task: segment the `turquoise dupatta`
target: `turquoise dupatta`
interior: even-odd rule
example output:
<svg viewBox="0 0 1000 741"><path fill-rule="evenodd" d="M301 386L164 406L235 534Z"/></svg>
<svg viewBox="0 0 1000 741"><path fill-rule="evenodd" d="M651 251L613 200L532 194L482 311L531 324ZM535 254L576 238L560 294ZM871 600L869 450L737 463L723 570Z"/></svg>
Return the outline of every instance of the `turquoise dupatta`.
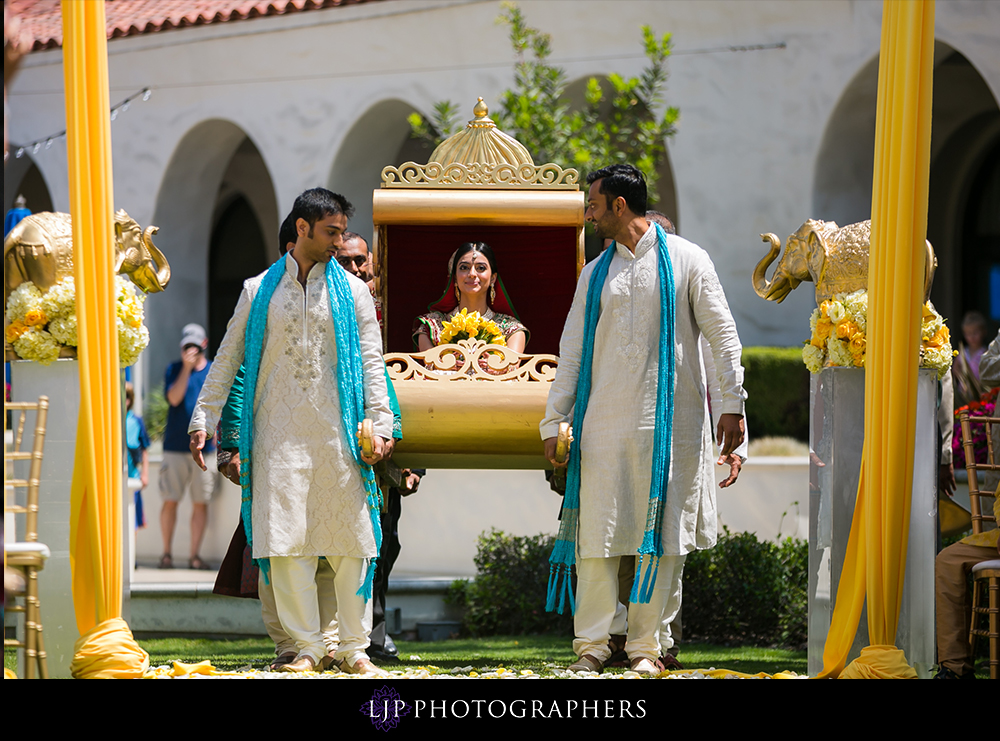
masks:
<svg viewBox="0 0 1000 741"><path fill-rule="evenodd" d="M353 296L345 272L332 259L325 267L325 276L334 328L337 356L336 368L331 369L337 376L342 425L346 447L359 467L366 492L367 504L374 534L376 553L380 552L382 540L380 523L381 495L375 481L373 468L362 460L356 432L364 414L364 377L360 339ZM282 257L269 268L252 303L245 334L244 381L244 402L242 406L240 443L242 501L241 514L248 545L253 543L252 522L253 416L257 382L265 338L268 310L271 299L286 270L285 263L286 257ZM377 556L369 561L365 579L357 594L370 600ZM266 577L269 571L269 560L254 559Z"/></svg>
<svg viewBox="0 0 1000 741"><path fill-rule="evenodd" d="M659 559L663 554L661 530L668 485L672 431L675 374L674 341L676 315L674 278L664 230L655 223L657 238L657 258L661 315L660 328L658 377L651 481L643 541L638 551L635 579L630 601L649 604L658 571ZM601 296L616 247L614 242L598 259L587 289L582 354L573 417L575 444L571 446L566 489L560 526L551 557L546 610L564 613L567 603L571 612L576 612L570 576L576 559L576 539L579 521L581 456L580 449L591 387L595 334L600 315Z"/></svg>

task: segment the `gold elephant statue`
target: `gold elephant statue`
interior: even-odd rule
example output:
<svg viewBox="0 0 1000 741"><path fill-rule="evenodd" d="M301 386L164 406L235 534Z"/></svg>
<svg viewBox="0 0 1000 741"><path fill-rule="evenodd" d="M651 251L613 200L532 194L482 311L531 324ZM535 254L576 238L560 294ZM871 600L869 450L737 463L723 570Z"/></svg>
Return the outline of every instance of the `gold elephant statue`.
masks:
<svg viewBox="0 0 1000 741"><path fill-rule="evenodd" d="M74 275L71 215L64 213L41 212L27 217L14 227L4 241L4 306L16 287L30 280L44 293L61 280ZM118 210L114 218L115 273L126 275L147 294L164 290L170 281L170 267L165 257L153 244L152 238L159 228L151 225L145 231L123 210Z"/></svg>
<svg viewBox="0 0 1000 741"><path fill-rule="evenodd" d="M786 240L785 251L770 281L766 279L766 270L781 252L780 239L773 233L759 235L771 245L768 255L758 263L753 273L754 291L762 298L780 303L795 288L804 280L816 283L816 302L820 303L838 293L847 293L867 288L871 220L864 221L840 227L834 222L809 219ZM928 300L937 262L930 241L926 241L924 300Z"/></svg>

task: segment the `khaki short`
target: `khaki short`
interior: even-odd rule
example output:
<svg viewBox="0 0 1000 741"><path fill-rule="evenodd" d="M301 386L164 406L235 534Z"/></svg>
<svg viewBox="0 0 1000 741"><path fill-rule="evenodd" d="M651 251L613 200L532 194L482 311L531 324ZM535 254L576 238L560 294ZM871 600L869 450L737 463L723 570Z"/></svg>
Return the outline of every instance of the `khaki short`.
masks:
<svg viewBox="0 0 1000 741"><path fill-rule="evenodd" d="M165 501L181 501L186 490L190 488L193 503L206 504L210 502L218 486L219 474L211 470L202 472L189 453L164 451L159 476L159 488L161 496Z"/></svg>

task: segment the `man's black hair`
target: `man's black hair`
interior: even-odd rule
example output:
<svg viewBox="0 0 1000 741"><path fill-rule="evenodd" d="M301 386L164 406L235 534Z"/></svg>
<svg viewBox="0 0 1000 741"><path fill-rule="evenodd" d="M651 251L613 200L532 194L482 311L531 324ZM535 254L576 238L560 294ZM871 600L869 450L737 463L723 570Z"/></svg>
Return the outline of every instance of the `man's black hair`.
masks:
<svg viewBox="0 0 1000 741"><path fill-rule="evenodd" d="M342 236L342 243L346 244L348 241L358 240L362 241L366 246L369 253L371 252L371 247L367 240L361 235L352 231L345 231Z"/></svg>
<svg viewBox="0 0 1000 741"><path fill-rule="evenodd" d="M313 188L302 193L295 200L291 214L296 222L300 218L304 219L310 226L310 231L317 221L328 216L342 214L349 220L354 214L354 208L344 196L332 192L324 188Z"/></svg>
<svg viewBox="0 0 1000 741"><path fill-rule="evenodd" d="M634 214L641 215L645 214L647 209L647 189L644 174L637 168L628 164L614 164L588 174L586 179L588 186L598 180L602 180L599 192L606 196L607 206L610 210L613 200L619 197L624 198L628 207Z"/></svg>
<svg viewBox="0 0 1000 741"><path fill-rule="evenodd" d="M653 210L648 210L645 215L646 220L659 223L667 234L676 234L676 230L674 224L666 215L659 211Z"/></svg>
<svg viewBox="0 0 1000 741"><path fill-rule="evenodd" d="M296 221L294 213L290 213L283 221L279 229L278 239L279 241L279 254L283 256L287 253L287 245L290 243L294 244L297 240Z"/></svg>

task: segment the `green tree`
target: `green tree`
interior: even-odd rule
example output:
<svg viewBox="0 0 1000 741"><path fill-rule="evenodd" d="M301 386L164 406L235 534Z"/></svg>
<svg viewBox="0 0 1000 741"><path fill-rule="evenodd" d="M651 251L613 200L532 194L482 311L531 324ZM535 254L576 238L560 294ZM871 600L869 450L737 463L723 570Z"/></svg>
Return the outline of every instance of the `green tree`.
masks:
<svg viewBox="0 0 1000 741"><path fill-rule="evenodd" d="M666 140L675 133L679 110L668 106L662 113L667 77L666 62L671 52L671 35L656 36L649 26L642 26L643 47L648 63L639 77L626 78L616 73L607 74L609 93L596 77L589 79L586 86L584 106L572 111L565 93L567 84L565 70L547 63L551 53L551 36L529 25L517 4L504 2L497 22L508 26L511 45L516 57L514 86L499 95L499 110L490 113L498 126L528 148L537 163L554 162L563 167L576 167L584 172L613 163L632 163L646 174L651 203L655 203L658 169L666 155ZM436 103L429 121L417 114L410 115L412 135L435 146L461 128L460 107L449 100Z"/></svg>

